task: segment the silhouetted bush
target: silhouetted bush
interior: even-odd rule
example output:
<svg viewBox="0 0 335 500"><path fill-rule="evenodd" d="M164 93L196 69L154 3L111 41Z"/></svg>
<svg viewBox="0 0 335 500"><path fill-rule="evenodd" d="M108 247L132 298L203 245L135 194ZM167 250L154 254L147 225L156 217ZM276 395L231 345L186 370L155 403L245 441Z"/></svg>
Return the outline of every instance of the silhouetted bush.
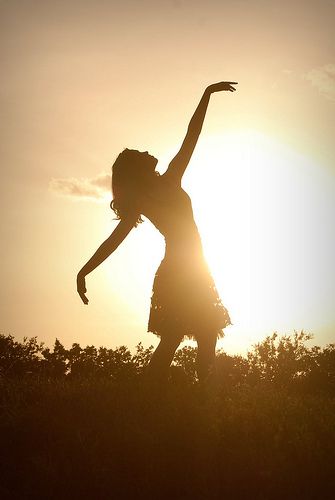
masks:
<svg viewBox="0 0 335 500"><path fill-rule="evenodd" d="M66 350L57 339L53 349L46 348L34 338L19 343L11 336L0 336L0 438L1 498L65 499L69 498L102 499L144 499L171 498L196 500L229 498L240 499L332 499L335 483L333 468L335 453L334 343L324 348L305 346L311 337L301 332L289 337L279 338L276 333L255 346L246 357L229 355L219 350L217 357L217 377L206 385L196 383L195 366L196 348L185 347L177 352L169 381L166 386L155 387L140 375L150 359L153 348L145 349L140 343L133 354L124 346L112 349L74 344Z"/></svg>
<svg viewBox="0 0 335 500"><path fill-rule="evenodd" d="M248 352L248 359L249 369L248 380L253 383L262 382L270 382L280 387L295 388L299 388L334 391L335 371L335 344L328 345L323 349L317 346L307 347L306 343L314 337L302 331L296 332L291 336L284 336L280 337L275 333L253 347L252 351Z"/></svg>
<svg viewBox="0 0 335 500"><path fill-rule="evenodd" d="M253 386L262 383L269 383L278 387L316 391L320 390L335 393L335 344L330 344L323 348L316 346L308 347L307 344L313 337L302 331L289 336L279 336L275 333L253 346L246 356L229 355L220 349L217 353L216 369L217 373L217 381L222 388L232 388L247 384ZM99 379L106 378L116 380L133 378L142 372L149 362L153 351L153 347L145 348L139 343L134 354L125 346L109 349L102 347L87 346L83 348L77 343L72 344L72 348L66 349L57 338L52 350L47 348L34 337L30 339L24 338L23 342L15 341L12 335L0 335L0 375L9 378L15 377L36 376L54 379L65 377L71 380L81 378ZM192 383L197 382L196 369L196 348L187 346L177 350L171 370L171 377L176 380Z"/></svg>
<svg viewBox="0 0 335 500"><path fill-rule="evenodd" d="M32 373L39 373L42 365L41 362L43 347L43 343L37 343L37 337L28 338L24 337L23 342L15 341L13 335L6 335L0 334L0 376L23 376Z"/></svg>

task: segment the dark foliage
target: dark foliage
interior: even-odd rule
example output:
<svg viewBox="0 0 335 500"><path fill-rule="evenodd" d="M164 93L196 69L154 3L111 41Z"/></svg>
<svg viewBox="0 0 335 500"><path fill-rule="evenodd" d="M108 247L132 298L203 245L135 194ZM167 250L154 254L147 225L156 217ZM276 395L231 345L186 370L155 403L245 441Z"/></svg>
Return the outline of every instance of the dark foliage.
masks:
<svg viewBox="0 0 335 500"><path fill-rule="evenodd" d="M260 383L270 383L280 388L329 392L335 394L335 344L330 344L323 348L316 346L308 347L307 344L313 337L301 331L289 336L280 337L275 333L253 347L245 357L238 355L228 355L223 350L217 352L217 381L223 388L236 387L245 384L254 386ZM148 363L153 351L153 346L145 349L140 342L136 347L136 352L132 354L125 345L112 349L90 346L82 347L75 342L70 349L66 349L57 338L52 351L37 341L37 337L24 338L23 342L15 341L12 335L0 335L0 376L7 378L34 376L55 379L65 377L73 379L78 378L100 379L105 378L116 380L128 379L139 375ZM196 348L188 346L180 349L176 353L171 371L171 379L193 383L197 381L195 366Z"/></svg>
<svg viewBox="0 0 335 500"><path fill-rule="evenodd" d="M21 378L25 376L36 376L40 378L55 379L66 377L71 379L78 378L92 378L97 379L106 378L117 379L128 378L141 372L148 363L154 347L145 349L140 342L136 347L136 351L133 355L125 345L114 349L108 349L104 347L96 348L92 346L81 347L78 343L74 343L71 348L67 350L56 338L53 350L48 349L34 337L30 339L24 338L22 343L15 341L12 335L0 335L0 376L7 378Z"/></svg>
<svg viewBox="0 0 335 500"><path fill-rule="evenodd" d="M140 343L133 354L124 346L114 349L73 346L66 350L57 339L52 351L33 338L18 342L11 336L0 336L0 438L1 498L19 499L143 499L171 498L182 499L300 499L333 498L335 483L333 468L335 452L334 344L324 347L306 347L310 337L302 332L280 338L274 334L252 348L247 357L229 355L219 351L217 358L217 376L206 385L197 383L194 367L196 349L185 347L177 352L169 381L166 386L156 386L141 375L151 356L152 348L145 349Z"/></svg>

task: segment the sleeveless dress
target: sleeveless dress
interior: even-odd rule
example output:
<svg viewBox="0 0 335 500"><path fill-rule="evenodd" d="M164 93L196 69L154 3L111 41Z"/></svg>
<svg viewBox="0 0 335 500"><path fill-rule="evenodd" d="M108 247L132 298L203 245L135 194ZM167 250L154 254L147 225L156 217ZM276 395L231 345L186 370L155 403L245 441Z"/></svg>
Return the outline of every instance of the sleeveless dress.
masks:
<svg viewBox="0 0 335 500"><path fill-rule="evenodd" d="M157 179L157 189L148 195L150 199L146 208L142 213L152 222L165 238L165 255L155 275L153 287L148 325L148 331L162 337L173 335L196 340L204 336L213 335L217 337L223 337L223 329L231 323L228 311L222 303L204 257L199 233L194 220L192 206L190 198L180 185L172 182L163 175Z"/></svg>

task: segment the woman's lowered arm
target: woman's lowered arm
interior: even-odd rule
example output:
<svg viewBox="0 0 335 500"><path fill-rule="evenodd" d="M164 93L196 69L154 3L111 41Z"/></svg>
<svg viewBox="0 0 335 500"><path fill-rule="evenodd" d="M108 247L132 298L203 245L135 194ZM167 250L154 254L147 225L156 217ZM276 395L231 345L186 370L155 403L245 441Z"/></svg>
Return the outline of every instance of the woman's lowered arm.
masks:
<svg viewBox="0 0 335 500"><path fill-rule="evenodd" d="M190 121L185 138L179 151L170 163L167 172L169 176L172 175L180 183L183 174L189 162L199 137L206 113L211 93L222 91L230 91L232 92L236 90L233 86L237 84L237 82L220 82L211 85L206 88L202 97Z"/></svg>
<svg viewBox="0 0 335 500"><path fill-rule="evenodd" d="M104 241L93 255L82 268L77 275L77 291L85 305L88 303L88 299L85 294L86 292L85 276L91 272L103 262L107 257L113 253L126 237L134 226L134 221L128 220L121 220L110 236Z"/></svg>

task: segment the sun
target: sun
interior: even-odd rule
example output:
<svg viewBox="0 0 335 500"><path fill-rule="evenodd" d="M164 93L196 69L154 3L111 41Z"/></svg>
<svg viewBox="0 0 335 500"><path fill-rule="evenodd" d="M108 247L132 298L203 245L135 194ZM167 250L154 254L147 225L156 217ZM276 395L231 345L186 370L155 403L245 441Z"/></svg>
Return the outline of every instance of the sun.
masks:
<svg viewBox="0 0 335 500"><path fill-rule="evenodd" d="M333 323L333 297L335 293L335 276L333 258L335 251L335 183L331 173L305 156L261 133L252 131L243 131L203 138L199 143L183 180L183 187L191 196L195 218L202 240L206 258L223 302L230 314L233 325L227 328L225 338L217 345L231 353L244 353L255 343L276 331L280 334L289 334L301 329L316 334ZM150 305L151 289L155 271L164 255L164 240L150 222L145 222L130 234L122 251L113 257L113 289L119 300L124 302L124 310L133 323L145 329Z"/></svg>
<svg viewBox="0 0 335 500"><path fill-rule="evenodd" d="M334 222L330 220L334 212L334 181L327 171L303 155L261 133L250 131L215 136L202 140L185 180L185 189L191 194L195 216L202 238L205 254L223 301L229 310L234 326L227 329L227 336L222 345L235 351L243 349L274 331L290 333L295 329L316 330L326 318L331 316L331 302L334 272L332 257L335 245Z"/></svg>

